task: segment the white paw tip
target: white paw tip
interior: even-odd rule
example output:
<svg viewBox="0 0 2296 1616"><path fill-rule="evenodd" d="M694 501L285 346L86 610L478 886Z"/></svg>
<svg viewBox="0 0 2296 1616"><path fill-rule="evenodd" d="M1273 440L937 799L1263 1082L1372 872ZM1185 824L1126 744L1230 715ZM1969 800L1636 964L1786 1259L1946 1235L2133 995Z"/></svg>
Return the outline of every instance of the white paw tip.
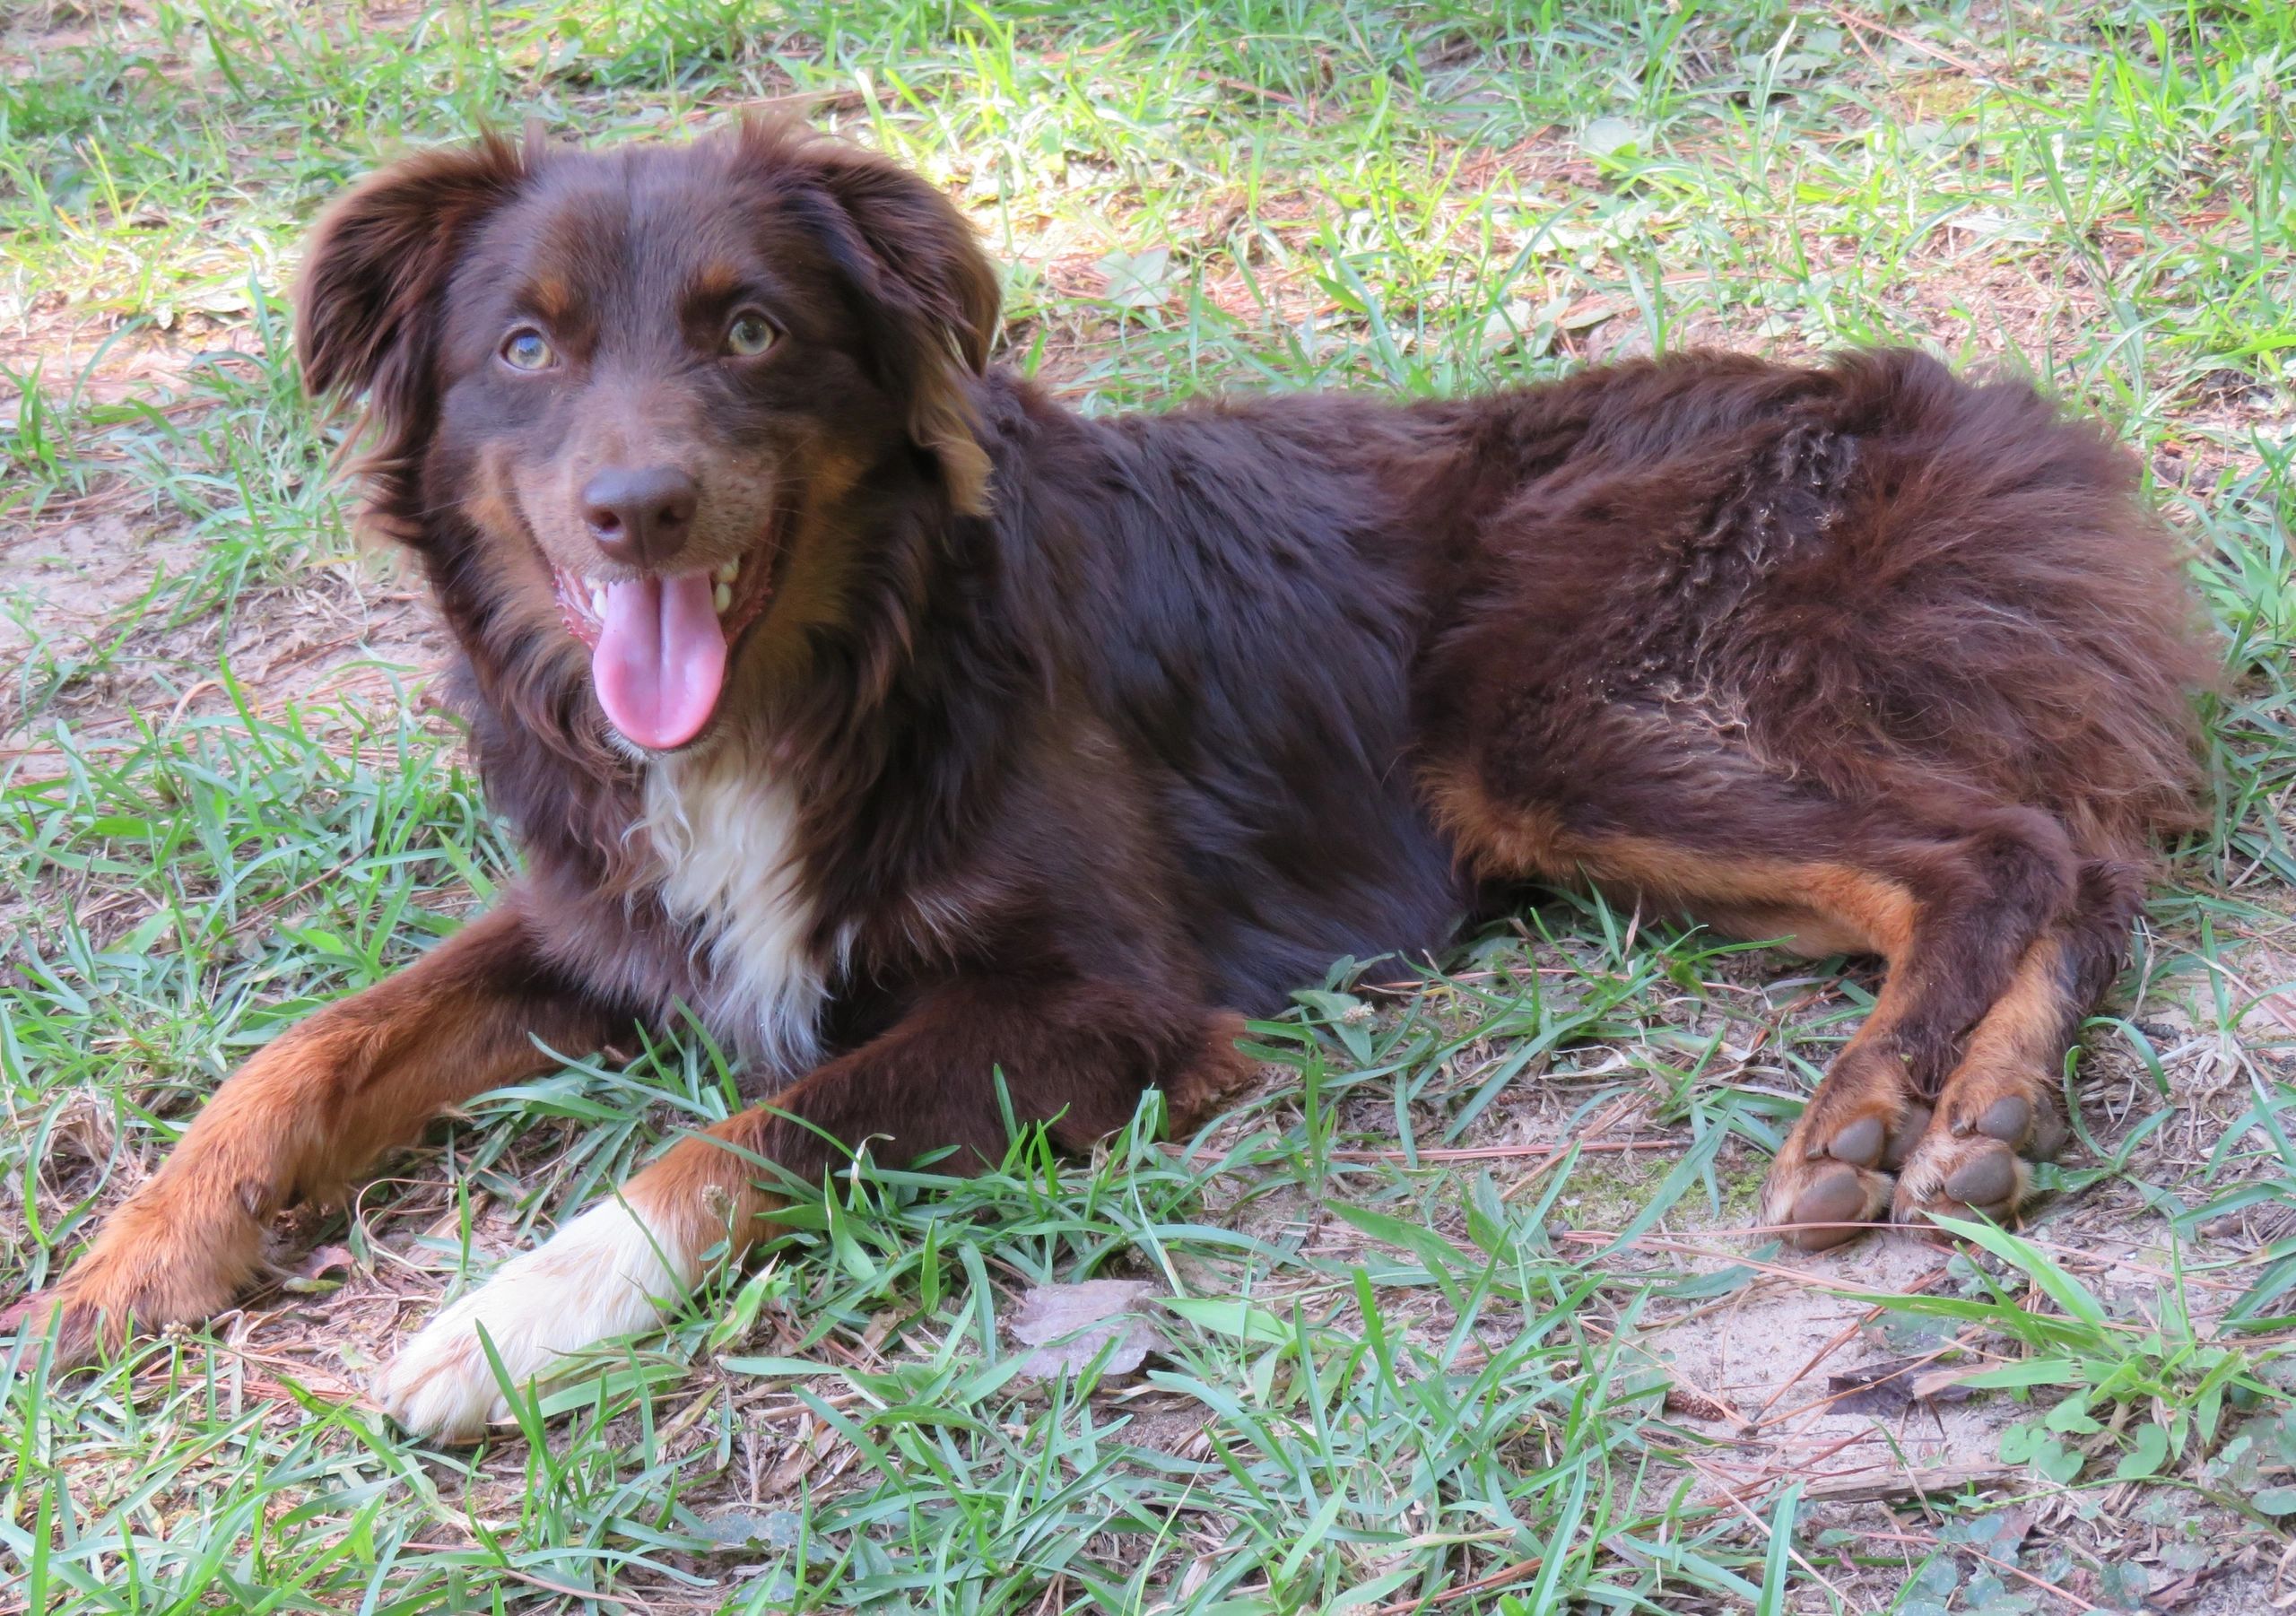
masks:
<svg viewBox="0 0 2296 1616"><path fill-rule="evenodd" d="M566 1224L549 1242L505 1264L487 1283L459 1299L426 1325L375 1378L371 1397L387 1416L412 1434L445 1441L473 1441L510 1412L494 1361L498 1358L513 1388L522 1388L550 1371L563 1356L655 1324L660 1301L680 1295L698 1276L699 1261L689 1242L665 1228L657 1234L618 1203L606 1203ZM481 1325L495 1351L491 1359L480 1336Z"/></svg>
<svg viewBox="0 0 2296 1616"><path fill-rule="evenodd" d="M373 1400L394 1422L416 1436L450 1442L475 1441L490 1423L509 1417L508 1404L474 1329L446 1329L436 1324L424 1331L377 1375L372 1389Z"/></svg>

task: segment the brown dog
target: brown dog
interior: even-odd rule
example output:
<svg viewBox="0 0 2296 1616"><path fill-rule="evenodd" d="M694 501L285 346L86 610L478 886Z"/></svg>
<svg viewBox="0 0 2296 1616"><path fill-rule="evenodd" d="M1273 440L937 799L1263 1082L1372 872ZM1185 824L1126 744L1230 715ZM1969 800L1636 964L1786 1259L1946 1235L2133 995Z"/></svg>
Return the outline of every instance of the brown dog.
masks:
<svg viewBox="0 0 2296 1616"><path fill-rule="evenodd" d="M934 189L879 159L799 131L756 126L691 145L583 152L487 142L412 158L358 187L317 228L300 293L300 351L311 388L369 395L373 514L419 555L465 657L465 694L489 794L522 836L528 870L497 908L393 980L314 1015L238 1073L52 1294L66 1349L217 1309L257 1275L266 1221L291 1203L329 1200L439 1111L628 1024L689 1008L780 1092L661 1159L430 1323L382 1377L381 1400L418 1431L467 1433L500 1408L480 1326L515 1377L649 1319L721 1241L736 1256L772 1226L757 1156L818 1179L839 1149L998 1154L1012 1111L1078 1147L1125 1123L1150 1087L1186 1123L1243 1074L1239 1012L1269 1011L1337 955L1434 949L1510 882L1587 880L1628 901L1683 908L1736 934L1883 956L1887 984L1775 1162L1764 1210L1814 1247L1889 1214L2014 1210L2053 1132L2061 1057L2126 950L2158 832L2189 822L2198 644L2173 544L2136 501L2131 457L2014 382L1970 387L1913 352L1860 354L1813 370L1718 354L1628 365L1472 401L1288 396L1089 421L988 363L996 283L960 214Z"/></svg>

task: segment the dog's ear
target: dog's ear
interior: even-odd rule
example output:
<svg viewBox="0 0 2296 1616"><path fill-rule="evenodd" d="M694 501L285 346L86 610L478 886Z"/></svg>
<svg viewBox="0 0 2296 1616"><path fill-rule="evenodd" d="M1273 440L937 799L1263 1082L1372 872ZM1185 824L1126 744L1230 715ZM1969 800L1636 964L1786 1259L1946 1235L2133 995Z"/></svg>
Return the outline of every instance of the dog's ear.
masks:
<svg viewBox="0 0 2296 1616"><path fill-rule="evenodd" d="M967 379L985 370L1002 300L997 278L962 214L938 188L880 156L797 126L753 121L744 125L740 136L748 162L808 179L834 204L834 216L813 219L825 245L874 316L876 358L888 386L910 402L909 429L912 440L938 458L953 503L961 512L986 513L990 463L980 445Z"/></svg>
<svg viewBox="0 0 2296 1616"><path fill-rule="evenodd" d="M509 142L491 135L472 144L412 155L367 178L328 209L314 230L297 291L297 349L307 388L312 395L367 393L387 426L405 426L420 409L426 390L436 307L462 242L473 226L512 195L528 170L527 158Z"/></svg>

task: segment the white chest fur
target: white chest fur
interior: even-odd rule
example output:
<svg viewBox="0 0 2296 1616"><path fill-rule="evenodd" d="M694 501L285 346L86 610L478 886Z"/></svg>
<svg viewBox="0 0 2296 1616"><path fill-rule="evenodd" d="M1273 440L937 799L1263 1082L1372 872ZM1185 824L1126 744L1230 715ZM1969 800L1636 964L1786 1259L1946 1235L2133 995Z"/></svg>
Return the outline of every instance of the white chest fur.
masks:
<svg viewBox="0 0 2296 1616"><path fill-rule="evenodd" d="M793 791L739 747L727 744L697 759L658 760L648 774L643 826L660 867L659 896L670 916L691 928L710 983L709 1005L697 1006L713 1024L738 1030L768 1059L791 1073L801 1072L819 1056L819 1022L827 992L826 965L812 944L814 915L802 891L796 854L797 804Z"/></svg>

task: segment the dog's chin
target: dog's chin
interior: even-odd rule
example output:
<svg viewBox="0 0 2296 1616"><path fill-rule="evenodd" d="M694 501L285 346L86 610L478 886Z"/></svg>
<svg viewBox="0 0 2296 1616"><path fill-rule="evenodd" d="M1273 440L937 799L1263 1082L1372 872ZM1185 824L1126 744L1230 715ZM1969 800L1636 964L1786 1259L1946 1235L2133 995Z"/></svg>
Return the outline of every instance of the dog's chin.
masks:
<svg viewBox="0 0 2296 1616"><path fill-rule="evenodd" d="M669 759L704 756L717 748L724 727L716 714L697 735L682 746L671 749L648 748L631 740L602 715L599 724L609 747L630 762L641 766L649 766Z"/></svg>
<svg viewBox="0 0 2296 1616"><path fill-rule="evenodd" d="M599 725L610 748L627 760L641 766L651 766L675 760L682 762L708 758L726 747L741 727L728 710L734 706L729 698L721 698L720 703L700 731L681 745L665 748L649 747L630 739L600 712Z"/></svg>

